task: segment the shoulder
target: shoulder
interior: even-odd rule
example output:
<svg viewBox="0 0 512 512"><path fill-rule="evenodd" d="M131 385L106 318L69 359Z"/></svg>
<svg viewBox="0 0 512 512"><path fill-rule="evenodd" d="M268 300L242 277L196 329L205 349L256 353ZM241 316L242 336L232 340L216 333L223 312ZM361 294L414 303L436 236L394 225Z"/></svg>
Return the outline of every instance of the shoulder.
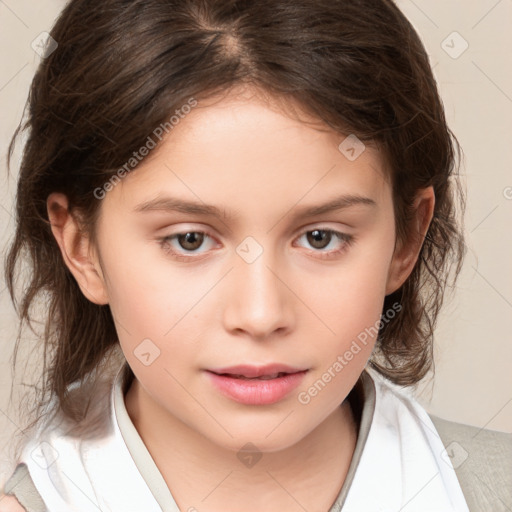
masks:
<svg viewBox="0 0 512 512"><path fill-rule="evenodd" d="M512 434L472 426L443 419L433 415L429 415L446 449L445 456L449 458L455 470L470 510L510 510L512 506Z"/></svg>
<svg viewBox="0 0 512 512"><path fill-rule="evenodd" d="M489 472L503 470L512 479L512 434L477 427L440 418L434 415L429 415L446 448L450 447L450 457L458 456L455 463L461 467L467 463Z"/></svg>
<svg viewBox="0 0 512 512"><path fill-rule="evenodd" d="M13 473L6 483L4 487L0 492L0 512L48 512L45 504L34 484L27 467L25 463L19 463L16 467Z"/></svg>
<svg viewBox="0 0 512 512"><path fill-rule="evenodd" d="M1 494L0 497L0 512L26 512L26 509L22 507L18 501L14 496L6 495Z"/></svg>

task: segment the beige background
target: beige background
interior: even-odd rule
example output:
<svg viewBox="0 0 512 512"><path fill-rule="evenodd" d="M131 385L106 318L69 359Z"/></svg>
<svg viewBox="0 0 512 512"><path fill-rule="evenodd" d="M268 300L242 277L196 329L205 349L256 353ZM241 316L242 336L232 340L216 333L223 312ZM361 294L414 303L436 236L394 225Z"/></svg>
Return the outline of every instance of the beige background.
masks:
<svg viewBox="0 0 512 512"><path fill-rule="evenodd" d="M444 418L492 429L512 432L512 345L511 341L512 315L512 242L510 222L512 218L512 68L510 64L512 0L399 0L398 4L423 38L439 83L449 123L464 149L465 163L463 170L468 194L468 206L465 220L469 252L459 282L452 299L446 305L437 329L435 378L425 379L416 393L427 410ZM5 171L5 158L8 142L22 114L30 82L39 60L30 43L42 32L49 29L64 3L60 0L0 0L0 109L2 121L0 127L1 186L0 191L0 247L4 250L13 229L12 211L15 188L14 180L8 180ZM0 454L6 454L10 438L17 429L16 407L8 404L11 381L9 358L16 331L16 320L2 276L0 287ZM7 455L0 455L0 485L9 469L5 464ZM12 170L17 171L17 158Z"/></svg>

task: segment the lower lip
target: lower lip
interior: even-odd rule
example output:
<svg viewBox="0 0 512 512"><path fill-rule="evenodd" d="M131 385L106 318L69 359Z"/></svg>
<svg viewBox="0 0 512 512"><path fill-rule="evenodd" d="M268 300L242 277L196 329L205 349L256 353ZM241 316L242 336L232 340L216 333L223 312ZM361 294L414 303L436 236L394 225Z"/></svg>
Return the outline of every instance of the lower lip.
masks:
<svg viewBox="0 0 512 512"><path fill-rule="evenodd" d="M243 404L252 405L262 405L271 404L280 401L294 389L298 387L307 371L298 372L273 379L264 380L235 378L224 375L219 375L212 372L207 372L213 384L221 393L235 401Z"/></svg>

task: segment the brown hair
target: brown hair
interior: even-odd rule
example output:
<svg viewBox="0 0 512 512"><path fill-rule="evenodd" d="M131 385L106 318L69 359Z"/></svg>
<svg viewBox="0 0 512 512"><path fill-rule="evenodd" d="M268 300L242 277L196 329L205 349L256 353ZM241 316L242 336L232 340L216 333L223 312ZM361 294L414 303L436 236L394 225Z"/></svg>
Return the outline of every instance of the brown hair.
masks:
<svg viewBox="0 0 512 512"><path fill-rule="evenodd" d="M425 49L410 23L391 0L70 0L50 32L59 47L41 61L30 88L27 119L18 127L9 147L9 160L19 131L29 129L18 181L16 211L16 232L5 263L6 280L21 321L31 325L31 307L40 294L46 297L48 306L44 334L45 357L41 401L56 396L63 412L76 418L67 385L94 373L118 341L109 305L96 305L85 298L63 260L48 220L46 200L51 191L66 193L71 209L81 214L85 228L92 238L100 202L92 191L103 186L162 123L190 98L203 99L244 83L277 97L292 99L334 130L378 145L388 164L393 189L397 240L405 240L412 235L409 222L412 202L418 189L432 185L435 192L435 212L416 265L402 288L385 298L384 312L397 302L404 306L392 321L383 322L371 366L397 384L411 385L421 380L432 366L433 332L449 275L458 276L464 253L462 229L454 207L464 208L464 198L457 180L457 158L461 149L448 126ZM14 296L17 268L26 250L32 269L19 303Z"/></svg>

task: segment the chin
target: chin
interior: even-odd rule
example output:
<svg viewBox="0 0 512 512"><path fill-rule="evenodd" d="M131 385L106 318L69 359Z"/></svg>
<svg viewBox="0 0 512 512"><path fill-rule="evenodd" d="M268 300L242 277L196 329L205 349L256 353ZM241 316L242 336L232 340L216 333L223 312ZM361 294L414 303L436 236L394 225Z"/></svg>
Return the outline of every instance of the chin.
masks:
<svg viewBox="0 0 512 512"><path fill-rule="evenodd" d="M285 450L301 442L308 433L301 435L293 425L289 425L287 429L278 425L282 418L277 422L273 422L270 427L266 422L264 426L257 428L252 423L252 428L241 428L237 429L233 427L225 426L233 437L230 437L228 434L219 436L211 437L211 431L206 436L210 441L224 449L230 450L237 453L243 448L249 451L257 451L263 453L270 453Z"/></svg>

